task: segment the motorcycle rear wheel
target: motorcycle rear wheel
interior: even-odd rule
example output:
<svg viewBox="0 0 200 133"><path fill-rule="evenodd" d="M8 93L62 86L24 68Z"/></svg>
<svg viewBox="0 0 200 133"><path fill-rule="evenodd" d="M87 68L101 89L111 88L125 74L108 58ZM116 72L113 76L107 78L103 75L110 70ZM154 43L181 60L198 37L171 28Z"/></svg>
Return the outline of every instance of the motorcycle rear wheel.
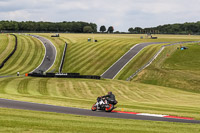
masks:
<svg viewBox="0 0 200 133"><path fill-rule="evenodd" d="M109 107L106 107L105 110L107 112L111 112L114 108L113 104L109 104L108 103Z"/></svg>

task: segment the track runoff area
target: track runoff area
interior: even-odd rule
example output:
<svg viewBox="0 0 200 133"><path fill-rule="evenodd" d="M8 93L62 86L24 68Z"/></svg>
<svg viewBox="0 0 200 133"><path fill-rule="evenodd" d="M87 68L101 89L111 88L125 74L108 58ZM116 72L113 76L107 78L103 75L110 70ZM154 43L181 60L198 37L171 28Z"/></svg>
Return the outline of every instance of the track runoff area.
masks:
<svg viewBox="0 0 200 133"><path fill-rule="evenodd" d="M193 123L200 124L200 122L199 120L195 120L192 118L182 117L163 115L149 114L141 113L129 112L119 111L115 111L108 113L109 112L99 111L93 111L86 109L75 108L69 107L58 106L52 105L35 103L29 102L25 102L13 100L4 99L0 98L0 107L5 108L21 109L28 110L39 111L52 112L68 114L81 115L89 116L102 117L116 118L127 119L143 120L160 121L172 122L189 123Z"/></svg>

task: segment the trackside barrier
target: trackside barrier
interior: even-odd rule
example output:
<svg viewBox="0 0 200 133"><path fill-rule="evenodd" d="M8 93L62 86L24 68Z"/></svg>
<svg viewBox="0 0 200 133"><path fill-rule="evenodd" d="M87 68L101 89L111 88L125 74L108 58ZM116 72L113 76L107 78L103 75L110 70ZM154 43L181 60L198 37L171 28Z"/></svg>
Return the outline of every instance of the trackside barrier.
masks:
<svg viewBox="0 0 200 133"><path fill-rule="evenodd" d="M14 34L9 34L12 35L15 37L15 46L13 50L8 56L7 58L3 60L3 61L0 65L0 70L4 65L10 58L15 52L17 49L17 44L18 40L17 42L17 36Z"/></svg>
<svg viewBox="0 0 200 133"><path fill-rule="evenodd" d="M157 57L164 49L166 47L179 44L192 43L199 43L200 41L185 41L187 42L182 42L174 43L166 45L163 45L160 49L150 60L151 61L149 61L144 65L140 68L128 78L127 77L126 81L129 81L134 77L140 72L151 64Z"/></svg>
<svg viewBox="0 0 200 133"><path fill-rule="evenodd" d="M78 73L48 73L44 74L38 73L29 73L28 76L37 77L46 77L61 78L77 78L92 79L101 79L101 77L100 76L92 75L81 75Z"/></svg>
<svg viewBox="0 0 200 133"><path fill-rule="evenodd" d="M63 55L61 61L61 63L59 69L59 73L63 72L62 71L63 66L65 58L67 47L67 43L65 43L65 46L63 51Z"/></svg>

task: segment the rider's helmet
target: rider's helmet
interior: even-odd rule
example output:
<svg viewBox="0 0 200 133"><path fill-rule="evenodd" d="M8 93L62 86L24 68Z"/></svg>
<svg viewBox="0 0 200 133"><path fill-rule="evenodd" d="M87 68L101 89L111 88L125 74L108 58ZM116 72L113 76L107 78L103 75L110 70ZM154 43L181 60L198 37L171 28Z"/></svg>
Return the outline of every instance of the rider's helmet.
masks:
<svg viewBox="0 0 200 133"><path fill-rule="evenodd" d="M108 92L108 95L111 95L112 93L113 92Z"/></svg>

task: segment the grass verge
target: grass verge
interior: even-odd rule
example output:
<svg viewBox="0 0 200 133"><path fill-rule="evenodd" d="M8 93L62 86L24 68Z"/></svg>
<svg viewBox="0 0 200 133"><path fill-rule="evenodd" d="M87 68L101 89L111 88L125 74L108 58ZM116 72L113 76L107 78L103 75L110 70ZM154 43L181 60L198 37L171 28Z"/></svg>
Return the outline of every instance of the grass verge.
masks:
<svg viewBox="0 0 200 133"><path fill-rule="evenodd" d="M108 133L113 132L117 133L126 132L130 133L134 132L141 133L185 133L191 132L192 133L196 133L200 132L200 124L186 124L182 123L162 122L147 121L133 120L120 119L110 118L105 118L85 116L72 115L53 113L42 112L36 111L29 111L12 109L0 108L0 132L6 132L8 133L13 132L17 133L36 132L40 133L45 132L49 133L52 132L74 132L72 133L81 132L103 132Z"/></svg>

